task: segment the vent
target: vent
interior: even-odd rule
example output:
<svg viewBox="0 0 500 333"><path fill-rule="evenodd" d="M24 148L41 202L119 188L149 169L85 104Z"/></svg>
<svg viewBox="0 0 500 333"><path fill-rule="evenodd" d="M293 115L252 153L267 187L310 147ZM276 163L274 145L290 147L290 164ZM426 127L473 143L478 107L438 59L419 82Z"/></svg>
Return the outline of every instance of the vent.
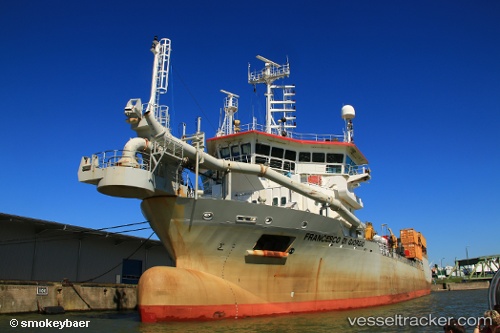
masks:
<svg viewBox="0 0 500 333"><path fill-rule="evenodd" d="M255 216L237 215L236 218L236 223L242 223L251 224L255 224L257 221L257 217Z"/></svg>

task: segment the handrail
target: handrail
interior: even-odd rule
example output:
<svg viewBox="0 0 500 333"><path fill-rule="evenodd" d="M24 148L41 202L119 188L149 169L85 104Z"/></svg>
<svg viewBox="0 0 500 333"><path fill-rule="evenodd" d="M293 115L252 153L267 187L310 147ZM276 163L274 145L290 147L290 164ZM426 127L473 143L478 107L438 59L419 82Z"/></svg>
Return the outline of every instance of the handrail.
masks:
<svg viewBox="0 0 500 333"><path fill-rule="evenodd" d="M298 140L303 140L321 142L344 142L344 135L328 134L303 133L291 132L287 131L285 137ZM240 132L252 131L253 130L265 132L265 125L254 123L250 123L248 124L240 125ZM274 130L272 134L283 136L283 133L279 132L280 131Z"/></svg>
<svg viewBox="0 0 500 333"><path fill-rule="evenodd" d="M128 166L120 164L123 156L124 156L123 152L130 152L126 150L108 150L102 152L96 153L92 155L92 160L95 167L103 169L108 167L121 166ZM150 170L150 155L146 153L136 152L135 157L135 162L133 167L138 168L145 170Z"/></svg>
<svg viewBox="0 0 500 333"><path fill-rule="evenodd" d="M251 82L260 80L265 77L270 76L276 76L287 75L290 73L290 69L289 64L285 64L279 67L275 66L270 66L269 70L267 67L261 70L255 71L249 73L249 81L252 81Z"/></svg>

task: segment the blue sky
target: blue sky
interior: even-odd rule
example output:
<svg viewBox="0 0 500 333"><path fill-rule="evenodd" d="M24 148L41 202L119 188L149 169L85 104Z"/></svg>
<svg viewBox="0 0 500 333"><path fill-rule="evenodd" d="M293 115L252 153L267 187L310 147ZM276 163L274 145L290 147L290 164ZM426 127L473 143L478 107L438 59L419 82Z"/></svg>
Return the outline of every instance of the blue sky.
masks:
<svg viewBox="0 0 500 333"><path fill-rule="evenodd" d="M291 77L285 82L297 84L297 132L342 133L340 110L343 104L353 104L358 114L354 121L356 142L370 162L373 179L358 191L366 206L358 215L363 221L372 221L376 227L386 222L394 230L411 227L423 232L428 241L430 261L451 264L455 258L464 258L467 246L470 257L500 253L498 207L500 183L495 171L500 163L499 143L500 115L500 1L319 1L297 2L273 1L52 1L36 2L19 0L0 2L0 74L2 78L0 93L3 112L0 212L95 228L143 221L138 200L113 198L100 195L93 186L78 183L77 171L81 156L109 149L120 149L134 133L124 121L123 108L130 98L149 99L152 58L149 48L153 35L172 39L172 68L169 92L162 101L171 107L172 127L175 133L180 122L186 122L190 133L195 131L195 116L202 116L202 128L209 138L215 133L224 96L219 90L224 89L240 95L238 117L245 123L250 121L253 112L263 124L264 99L260 88L255 95L247 80L247 65L259 70L263 63L254 58L258 53L281 64L290 59ZM150 230L134 234L147 237Z"/></svg>

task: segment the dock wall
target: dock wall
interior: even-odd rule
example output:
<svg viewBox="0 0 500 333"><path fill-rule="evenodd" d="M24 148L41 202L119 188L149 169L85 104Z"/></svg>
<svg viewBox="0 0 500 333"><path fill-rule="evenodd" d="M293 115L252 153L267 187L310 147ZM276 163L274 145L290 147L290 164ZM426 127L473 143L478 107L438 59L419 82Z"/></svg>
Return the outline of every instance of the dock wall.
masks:
<svg viewBox="0 0 500 333"><path fill-rule="evenodd" d="M431 291L449 291L464 290L487 289L489 288L490 282L488 281L475 281L477 282L455 283L441 283L433 284L431 287Z"/></svg>
<svg viewBox="0 0 500 333"><path fill-rule="evenodd" d="M0 281L0 314L31 312L36 312L43 308L57 306L62 306L65 311L111 310L134 309L137 304L137 290L136 285L118 284L52 283L50 282L41 284L31 283L23 281Z"/></svg>

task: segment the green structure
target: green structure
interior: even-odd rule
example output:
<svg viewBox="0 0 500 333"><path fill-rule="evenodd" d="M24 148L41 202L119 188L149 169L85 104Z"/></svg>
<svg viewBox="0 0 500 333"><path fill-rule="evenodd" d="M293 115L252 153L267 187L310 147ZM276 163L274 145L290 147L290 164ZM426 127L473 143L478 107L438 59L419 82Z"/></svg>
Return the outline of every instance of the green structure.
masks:
<svg viewBox="0 0 500 333"><path fill-rule="evenodd" d="M456 271L456 275L461 276L469 280L491 280L495 274L499 269L500 255L493 255L489 256L485 256L474 258L461 259L455 261L455 265L449 275L453 275Z"/></svg>

